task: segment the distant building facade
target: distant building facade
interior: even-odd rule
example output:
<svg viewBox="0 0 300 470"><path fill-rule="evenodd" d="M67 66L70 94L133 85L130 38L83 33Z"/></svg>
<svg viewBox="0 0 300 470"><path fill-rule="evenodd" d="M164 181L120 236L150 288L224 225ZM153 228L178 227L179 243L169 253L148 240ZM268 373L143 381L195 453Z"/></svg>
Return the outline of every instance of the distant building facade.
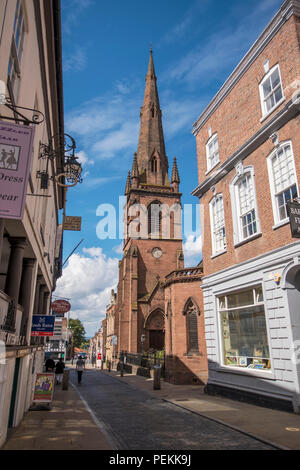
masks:
<svg viewBox="0 0 300 470"><path fill-rule="evenodd" d="M44 356L44 338L31 338L32 314L45 315L50 314L50 303L51 293L55 289L56 279L61 275L62 229L58 220L59 211L63 206L63 189L50 181L47 188L42 189L38 172L43 172L48 164L46 158L41 158L41 144L49 144L53 135L59 140L63 139L64 131L62 92L61 48L60 27L60 4L58 0L49 1L45 0L2 0L0 4L0 79L5 85L6 91L5 95L10 108L1 101L0 108L0 118L1 130L20 117L16 110L34 122L35 109L44 115L43 123L23 125L24 130L35 128L29 179L26 191L26 201L23 219L0 218L0 341L5 350L0 362L0 447L5 441L8 428L17 427L31 403L33 382L36 372L42 372ZM9 146L2 146L1 154L0 175L2 179L5 165L13 171L14 167L11 160L5 159ZM53 175L61 171L64 158L59 156L49 161L49 172ZM0 190L2 201L4 196Z"/></svg>
<svg viewBox="0 0 300 470"><path fill-rule="evenodd" d="M298 239L291 236L287 206L287 202L299 196L300 168L300 99L300 4L299 0L286 0L280 9L195 123L192 131L196 137L199 183L193 194L199 198L203 216L201 223L202 230L204 274L201 287L203 291L206 341L209 371L207 392L219 393L300 412L300 376L299 361L295 355L300 338L299 308L300 302L300 245Z"/></svg>

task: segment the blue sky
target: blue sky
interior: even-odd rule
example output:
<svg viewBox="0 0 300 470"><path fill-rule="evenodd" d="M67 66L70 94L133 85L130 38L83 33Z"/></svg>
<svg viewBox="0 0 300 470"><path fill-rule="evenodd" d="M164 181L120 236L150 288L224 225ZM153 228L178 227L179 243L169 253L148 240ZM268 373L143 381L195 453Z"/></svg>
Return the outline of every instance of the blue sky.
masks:
<svg viewBox="0 0 300 470"><path fill-rule="evenodd" d="M62 0L62 22L65 130L76 139L78 157L82 161L84 182L68 190L66 215L82 216L82 232L64 232L64 260L80 240L85 239L66 265L55 294L71 299L72 317L81 319L89 337L95 333L105 315L105 306L109 301L110 289L116 286L118 261L121 257L121 240L99 240L95 230L100 219L96 214L97 207L104 203L113 204L118 211L118 200L124 193L127 174L132 165L133 154L137 149L139 122L139 111L142 103L151 42L163 119L166 148L170 166L176 155L181 181L182 203L194 205L194 215L197 209L197 200L189 194L198 185L195 137L191 133L193 123L213 97L281 5L282 0L231 0L226 2L217 0L154 0L150 2L134 0L108 2L101 0ZM201 227L195 223L184 240L186 266L196 265L201 260Z"/></svg>

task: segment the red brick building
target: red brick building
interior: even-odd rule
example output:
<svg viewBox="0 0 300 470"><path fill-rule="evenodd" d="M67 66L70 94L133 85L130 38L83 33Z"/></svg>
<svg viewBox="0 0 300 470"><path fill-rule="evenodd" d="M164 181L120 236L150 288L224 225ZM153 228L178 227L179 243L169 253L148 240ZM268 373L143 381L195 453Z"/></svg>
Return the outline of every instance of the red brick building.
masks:
<svg viewBox="0 0 300 470"><path fill-rule="evenodd" d="M202 217L203 261L205 272L202 282L209 375L207 390L213 393L219 392L251 399L300 412L300 380L299 365L295 357L295 350L300 338L299 308L300 302L300 243L291 234L286 202L299 196L300 166L300 118L299 114L300 64L300 0L286 0L280 9L194 124L193 132L196 137L199 185L192 193L200 199Z"/></svg>
<svg viewBox="0 0 300 470"><path fill-rule="evenodd" d="M170 182L169 177L169 164L166 156L161 114L152 54L151 51L146 82L144 100L140 115L140 131L137 152L134 156L132 170L128 175L125 192L127 200L125 211L125 233L122 259L119 264L119 277L115 318L116 332L118 340L118 352L125 351L132 353L141 353L145 351L158 351L165 350L166 355L171 355L167 364L170 370L169 379L175 381L195 382L204 380L207 375L207 368L203 329L202 294L200 287L202 270L198 269L196 274L190 278L187 284L181 290L178 281L173 282L173 276L180 275L180 282L185 283L190 275L184 269L184 263L181 228L181 194L179 190L180 178L175 158ZM171 343L168 339L174 336L173 328L180 330L181 341ZM180 363L186 363L183 374L173 368L178 358ZM189 287L197 281L198 288L192 299ZM171 278L164 278L172 271Z"/></svg>

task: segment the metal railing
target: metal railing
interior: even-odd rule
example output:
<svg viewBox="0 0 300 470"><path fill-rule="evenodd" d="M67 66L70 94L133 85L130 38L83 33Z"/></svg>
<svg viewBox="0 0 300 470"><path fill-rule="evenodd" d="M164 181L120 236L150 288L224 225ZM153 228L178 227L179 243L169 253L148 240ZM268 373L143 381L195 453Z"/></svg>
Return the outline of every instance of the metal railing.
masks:
<svg viewBox="0 0 300 470"><path fill-rule="evenodd" d="M132 365L139 366L144 368L153 369L155 365L159 365L164 369L165 359L165 355L164 351L157 351L152 353L146 352L142 353L129 353L123 350L120 354L120 362Z"/></svg>

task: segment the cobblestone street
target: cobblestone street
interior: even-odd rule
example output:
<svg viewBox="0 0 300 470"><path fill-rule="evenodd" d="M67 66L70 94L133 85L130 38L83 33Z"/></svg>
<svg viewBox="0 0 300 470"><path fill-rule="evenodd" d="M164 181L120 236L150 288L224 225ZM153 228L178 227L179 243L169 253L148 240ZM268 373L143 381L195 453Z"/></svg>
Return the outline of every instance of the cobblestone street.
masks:
<svg viewBox="0 0 300 470"><path fill-rule="evenodd" d="M154 397L146 391L139 390L113 377L95 370L89 370L84 376L82 384L77 386L75 372L71 370L71 381L76 387L96 418L115 442L116 449L129 450L172 450L176 449L187 450L269 450L274 448L259 441L220 424L211 421L205 418Z"/></svg>

